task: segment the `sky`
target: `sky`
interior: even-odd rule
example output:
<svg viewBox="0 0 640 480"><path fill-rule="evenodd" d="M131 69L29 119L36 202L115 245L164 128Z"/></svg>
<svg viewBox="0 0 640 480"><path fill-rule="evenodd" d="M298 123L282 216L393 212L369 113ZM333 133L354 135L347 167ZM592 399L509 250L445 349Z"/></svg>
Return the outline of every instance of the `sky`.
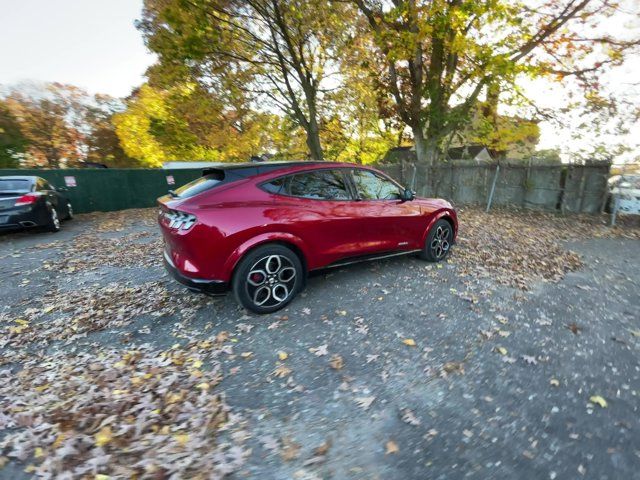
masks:
<svg viewBox="0 0 640 480"><path fill-rule="evenodd" d="M154 57L146 49L141 35L134 26L134 21L141 16L142 0L0 0L0 84L9 85L24 81L60 82L72 84L83 88L91 93L104 93L120 97L128 95L132 88L142 84L144 72L154 62Z"/></svg>
<svg viewBox="0 0 640 480"><path fill-rule="evenodd" d="M104 93L123 98L143 82L146 69L154 62L154 56L148 52L133 22L141 16L142 0L0 0L0 85L11 85L24 81L67 83L81 87L91 93ZM539 149L558 148L568 150L580 148L583 144L571 138L571 125L559 130L555 124L542 122ZM543 106L561 105L566 94L551 85L539 84L528 90L532 97ZM640 77L640 57L636 57L610 80L613 88L626 89L625 80L637 82ZM640 124L636 124L627 139L636 145L640 139ZM629 28L629 25L617 25L612 21L604 29ZM631 5L638 0L624 0ZM631 153L628 158L638 153Z"/></svg>

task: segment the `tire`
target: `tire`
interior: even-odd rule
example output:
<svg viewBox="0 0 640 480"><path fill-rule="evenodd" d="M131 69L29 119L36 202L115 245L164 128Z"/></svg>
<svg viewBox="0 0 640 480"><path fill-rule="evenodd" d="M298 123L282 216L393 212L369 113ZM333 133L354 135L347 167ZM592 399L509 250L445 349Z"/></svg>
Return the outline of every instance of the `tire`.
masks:
<svg viewBox="0 0 640 480"><path fill-rule="evenodd" d="M290 249L281 245L267 244L249 252L239 263L235 270L232 282L232 289L237 302L248 310L258 314L264 314L274 312L286 306L298 293L304 285L304 270L301 262L297 255Z"/></svg>
<svg viewBox="0 0 640 480"><path fill-rule="evenodd" d="M57 211L52 205L49 210L49 218L47 223L45 226L45 230L52 232L58 232L60 229L60 219Z"/></svg>
<svg viewBox="0 0 640 480"><path fill-rule="evenodd" d="M453 226L446 220L440 219L433 225L428 234L422 251L419 256L424 260L431 262L439 262L445 259L448 255L451 249L453 237Z"/></svg>
<svg viewBox="0 0 640 480"><path fill-rule="evenodd" d="M73 208L70 202L67 202L67 213L66 220L70 220L74 218Z"/></svg>

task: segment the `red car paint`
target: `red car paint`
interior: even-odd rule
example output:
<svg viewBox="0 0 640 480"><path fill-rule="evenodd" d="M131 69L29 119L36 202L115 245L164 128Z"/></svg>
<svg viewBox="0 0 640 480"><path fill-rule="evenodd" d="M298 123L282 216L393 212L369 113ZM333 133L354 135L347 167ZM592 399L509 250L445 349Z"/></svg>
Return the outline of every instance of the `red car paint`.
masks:
<svg viewBox="0 0 640 480"><path fill-rule="evenodd" d="M389 179L388 175L371 168L349 163L300 162L251 177L224 184L185 199L164 196L159 199L160 211L159 222L165 242L165 260L170 262L180 276L200 282L213 281L225 285L230 282L236 265L243 255L256 246L269 242L277 242L290 246L300 256L307 271L318 269L355 257L395 252L408 252L422 249L431 225L444 216L453 224L454 238L457 233L457 215L449 202L438 199L415 198L409 201L395 200L319 200L269 193L259 186L265 182L289 174L322 169L363 169L373 171ZM189 230L170 228L170 221L164 213L176 211L194 215L197 219Z"/></svg>

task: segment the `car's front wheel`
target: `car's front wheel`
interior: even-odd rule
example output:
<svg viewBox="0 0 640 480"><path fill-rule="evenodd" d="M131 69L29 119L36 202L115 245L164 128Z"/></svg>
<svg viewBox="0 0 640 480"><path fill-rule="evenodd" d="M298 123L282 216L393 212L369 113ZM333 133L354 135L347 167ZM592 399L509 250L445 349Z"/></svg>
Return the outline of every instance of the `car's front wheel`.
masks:
<svg viewBox="0 0 640 480"><path fill-rule="evenodd" d="M428 234L422 251L420 255L422 259L432 262L438 262L444 260L449 253L452 245L453 237L453 226L446 220L440 219L433 225Z"/></svg>
<svg viewBox="0 0 640 480"><path fill-rule="evenodd" d="M290 249L284 246L271 244L259 247L247 254L240 262L235 271L232 283L232 290L237 300L242 306L251 311L260 314L271 313L284 307L294 298L301 289L304 283L304 270L301 262L297 255Z"/></svg>

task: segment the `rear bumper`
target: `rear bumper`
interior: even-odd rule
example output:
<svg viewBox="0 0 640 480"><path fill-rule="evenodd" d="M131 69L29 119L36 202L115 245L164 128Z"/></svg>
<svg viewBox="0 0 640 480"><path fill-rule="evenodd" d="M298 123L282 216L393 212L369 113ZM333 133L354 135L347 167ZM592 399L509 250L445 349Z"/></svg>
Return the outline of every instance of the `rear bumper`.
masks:
<svg viewBox="0 0 640 480"><path fill-rule="evenodd" d="M4 211L0 211L0 230L5 229L17 229L33 227L45 224L47 219L41 213L34 209L28 207L26 208L16 208Z"/></svg>
<svg viewBox="0 0 640 480"><path fill-rule="evenodd" d="M164 266L167 271L175 280L193 290L201 291L201 292L218 294L225 293L228 289L229 285L225 282L217 280L213 280L197 279L183 275L175 266L169 257L166 251L164 253Z"/></svg>

